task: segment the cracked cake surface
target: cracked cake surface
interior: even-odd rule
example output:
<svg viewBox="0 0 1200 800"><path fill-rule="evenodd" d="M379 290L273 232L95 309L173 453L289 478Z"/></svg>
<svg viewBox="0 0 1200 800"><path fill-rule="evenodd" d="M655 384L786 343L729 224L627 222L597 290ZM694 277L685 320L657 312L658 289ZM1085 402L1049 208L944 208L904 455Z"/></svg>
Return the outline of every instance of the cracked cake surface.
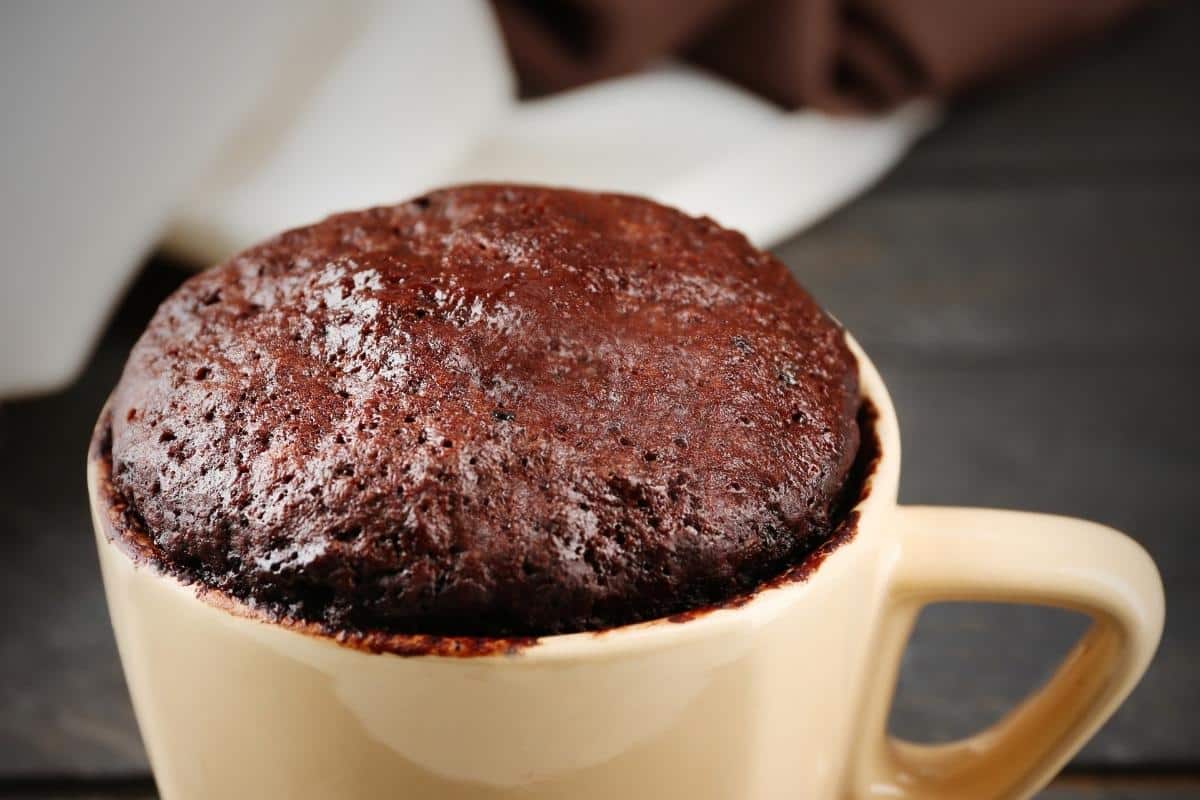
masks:
<svg viewBox="0 0 1200 800"><path fill-rule="evenodd" d="M521 186L479 185L444 189L399 205L346 213L280 235L188 280L164 302L134 348L111 401L111 484L164 570L266 610L339 630L478 635L540 635L594 629L667 615L736 596L797 561L829 537L859 440L857 368L840 329L797 284L781 263L715 223L633 197Z"/></svg>

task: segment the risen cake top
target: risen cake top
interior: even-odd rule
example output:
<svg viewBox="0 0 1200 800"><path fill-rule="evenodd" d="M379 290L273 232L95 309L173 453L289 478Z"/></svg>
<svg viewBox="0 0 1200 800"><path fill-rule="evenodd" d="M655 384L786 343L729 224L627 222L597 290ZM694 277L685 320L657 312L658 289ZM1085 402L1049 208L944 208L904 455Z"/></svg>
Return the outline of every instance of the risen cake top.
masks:
<svg viewBox="0 0 1200 800"><path fill-rule="evenodd" d="M398 206L347 213L281 235L189 280L163 304L133 351L111 402L112 484L163 569L266 610L336 630L488 635L565 633L652 618L729 598L800 559L830 535L839 495L858 447L856 365L840 330L772 257L755 249L739 234L643 199L519 186L468 186L439 191Z"/></svg>

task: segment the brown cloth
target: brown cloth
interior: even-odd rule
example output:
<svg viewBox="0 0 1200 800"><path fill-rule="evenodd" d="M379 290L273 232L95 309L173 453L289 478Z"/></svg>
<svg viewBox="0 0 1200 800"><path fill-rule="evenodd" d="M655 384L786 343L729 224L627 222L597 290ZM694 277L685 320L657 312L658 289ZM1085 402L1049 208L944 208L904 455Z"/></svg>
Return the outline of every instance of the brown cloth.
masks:
<svg viewBox="0 0 1200 800"><path fill-rule="evenodd" d="M810 106L833 111L877 110L921 94L951 95L998 74L1020 69L1064 46L1091 37L1142 5L1148 0L549 0L492 0L525 95L544 94L637 70L665 57L680 56L708 68L788 108Z"/></svg>

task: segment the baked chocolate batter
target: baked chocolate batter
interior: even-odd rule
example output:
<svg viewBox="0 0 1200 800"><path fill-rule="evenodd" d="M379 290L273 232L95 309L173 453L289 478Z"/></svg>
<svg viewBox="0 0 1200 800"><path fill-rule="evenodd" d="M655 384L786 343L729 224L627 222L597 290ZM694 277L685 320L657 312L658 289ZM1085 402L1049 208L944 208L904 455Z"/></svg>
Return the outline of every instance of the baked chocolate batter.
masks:
<svg viewBox="0 0 1200 800"><path fill-rule="evenodd" d="M734 596L799 561L831 535L839 495L857 451L858 371L841 332L773 257L756 250L739 234L639 198L519 186L467 186L440 191L397 206L344 214L281 235L189 280L163 304L131 355L111 403L112 484L137 534L148 538L160 568L265 610L339 631L482 635L540 635L599 628L673 614Z"/></svg>

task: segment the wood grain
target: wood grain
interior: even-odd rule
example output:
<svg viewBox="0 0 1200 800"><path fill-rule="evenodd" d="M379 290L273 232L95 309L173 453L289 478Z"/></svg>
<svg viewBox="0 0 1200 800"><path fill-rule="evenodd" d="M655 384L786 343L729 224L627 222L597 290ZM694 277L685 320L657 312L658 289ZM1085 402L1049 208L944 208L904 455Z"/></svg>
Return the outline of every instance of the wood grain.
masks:
<svg viewBox="0 0 1200 800"><path fill-rule="evenodd" d="M1200 708L1194 668L1200 655L1200 632L1193 622L1200 611L1200 565L1193 536L1195 487L1200 476L1200 431L1177 424L1194 405L1196 374L1173 366L1022 366L1013 362L983 367L895 364L885 361L881 367L894 395L902 423L905 461L900 495L903 502L1010 507L1087 517L1127 531L1144 544L1159 564L1167 587L1169 614L1163 645L1141 686L1079 758L1087 764L1188 763L1200 762L1200 716L1179 711ZM980 729L1048 675L1048 668L1082 630L1081 620L1071 614L1028 608L945 606L932 609L921 622L906 659L894 720L899 732L942 740Z"/></svg>
<svg viewBox="0 0 1200 800"><path fill-rule="evenodd" d="M1195 269L1200 237L1200 181L1163 185L1151 179L1111 185L1059 180L1022 187L979 185L945 189L903 186L905 167L890 181L822 225L778 250L804 285L876 356L956 364L1003 360L1023 364L1061 364L1174 363L1200 355L1193 303L1200 289L1200 270Z"/></svg>
<svg viewBox="0 0 1200 800"><path fill-rule="evenodd" d="M1194 178L1200 155L1200 96L1193 87L1197 68L1196 35L1200 27L1200 3L1163 3L1074 55L1056 59L1033 73L1011 78L960 103L946 126L908 160L908 177L918 183L962 186L980 179L1014 182L1040 176L1127 180L1151 175L1169 180L1183 172Z"/></svg>

